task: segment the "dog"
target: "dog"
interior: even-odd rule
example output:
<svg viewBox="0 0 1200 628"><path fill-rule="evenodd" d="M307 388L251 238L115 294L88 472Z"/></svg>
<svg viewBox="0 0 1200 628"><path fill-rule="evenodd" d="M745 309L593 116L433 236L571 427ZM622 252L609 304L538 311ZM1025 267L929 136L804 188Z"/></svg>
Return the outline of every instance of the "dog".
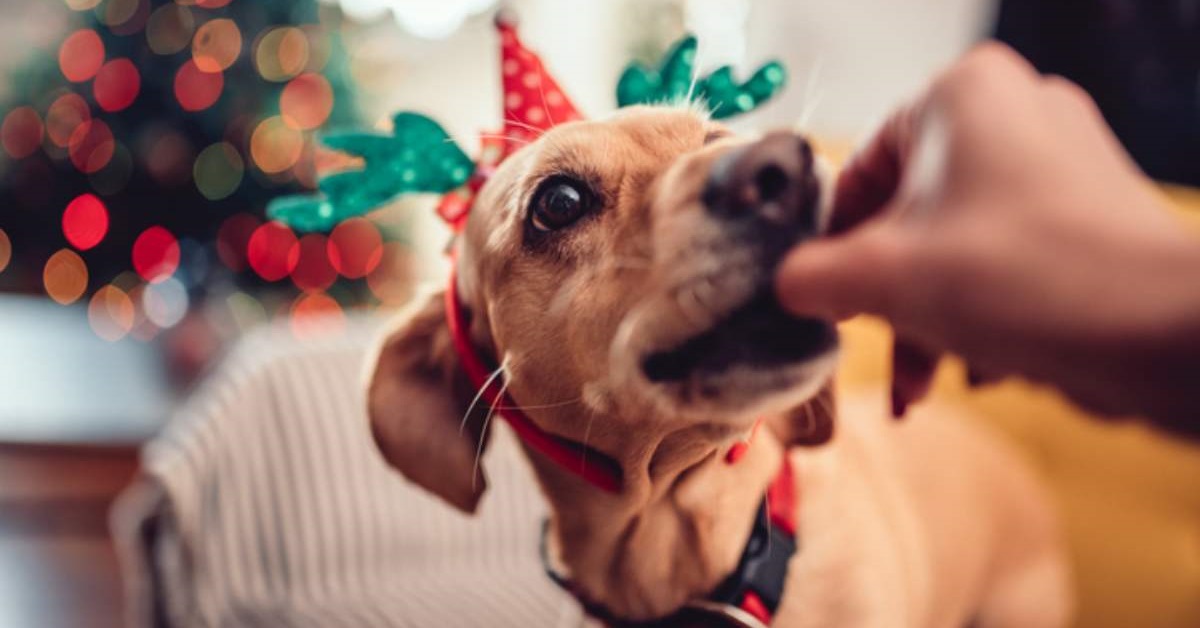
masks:
<svg viewBox="0 0 1200 628"><path fill-rule="evenodd" d="M693 107L625 108L605 119L560 124L517 151L485 182L455 251L454 294L433 296L413 307L381 340L368 377L367 403L373 437L386 460L408 478L463 511L473 512L487 485L477 457L486 443L489 403L478 403L479 383L468 380L446 314L457 302L468 316L462 336L491 366L534 429L580 453L581 464L611 465L617 488L603 491L526 443L526 452L551 511L544 538L548 571L572 591L592 614L609 624L822 626L1045 627L1065 626L1072 614L1069 572L1050 501L1019 457L979 428L943 410L924 408L902 423L885 422L883 404L851 399L835 414L832 384L838 349L837 329L828 322L794 318L782 312L771 291L773 270L788 249L822 233L830 208L830 173L802 134L781 130L756 138L738 137ZM766 616L702 603L744 567L768 494L779 485L790 491L782 518L792 521L794 543L768 529L766 557L785 552L775 598Z"/></svg>

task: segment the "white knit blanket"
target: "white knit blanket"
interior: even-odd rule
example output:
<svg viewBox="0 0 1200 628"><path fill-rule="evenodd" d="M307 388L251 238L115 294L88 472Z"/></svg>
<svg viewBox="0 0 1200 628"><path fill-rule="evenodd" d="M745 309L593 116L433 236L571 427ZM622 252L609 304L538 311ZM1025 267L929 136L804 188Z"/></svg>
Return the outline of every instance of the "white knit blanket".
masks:
<svg viewBox="0 0 1200 628"><path fill-rule="evenodd" d="M510 431L497 429L484 460L490 487L475 518L464 516L410 483L386 465L372 442L365 417L362 379L364 354L377 330L374 321L354 321L344 333L317 341L298 342L283 328L264 329L242 342L143 452L144 477L120 501L113 517L123 560L133 625L185 627L251 626L342 627L408 626L423 627L580 626L584 621L576 604L547 580L541 569L536 548L545 506Z"/></svg>

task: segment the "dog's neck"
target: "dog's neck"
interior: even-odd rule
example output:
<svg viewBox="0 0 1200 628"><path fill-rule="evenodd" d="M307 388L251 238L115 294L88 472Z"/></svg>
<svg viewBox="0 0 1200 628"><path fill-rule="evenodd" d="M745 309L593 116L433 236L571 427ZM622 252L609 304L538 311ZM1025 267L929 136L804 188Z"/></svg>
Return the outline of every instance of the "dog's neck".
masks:
<svg viewBox="0 0 1200 628"><path fill-rule="evenodd" d="M725 462L729 438L710 427L696 426L649 439L642 435L623 446L624 489L614 496L595 489L534 453L530 457L552 510L548 536L551 559L584 597L623 619L648 619L669 614L690 600L705 597L735 569L767 487L781 466L784 447L766 430L760 430L736 465Z"/></svg>

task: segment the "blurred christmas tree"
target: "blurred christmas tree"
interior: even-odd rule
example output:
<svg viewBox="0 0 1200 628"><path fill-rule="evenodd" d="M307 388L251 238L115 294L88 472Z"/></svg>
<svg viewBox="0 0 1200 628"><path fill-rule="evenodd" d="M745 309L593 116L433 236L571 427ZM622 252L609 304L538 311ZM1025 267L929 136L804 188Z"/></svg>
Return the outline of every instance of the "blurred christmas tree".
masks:
<svg viewBox="0 0 1200 628"><path fill-rule="evenodd" d="M93 326L104 337L149 336L179 320L188 304L216 289L227 299L234 285L279 288L290 296L307 292L310 306L366 301L366 277L387 253L378 230L363 218L351 221L328 235L298 236L279 224L262 222L265 203L279 194L312 188L315 183L314 130L355 124L349 74L337 33L339 15L311 0L64 0L76 22L54 50L39 51L9 80L15 89L0 110L0 290L47 294L63 304L90 298Z"/></svg>

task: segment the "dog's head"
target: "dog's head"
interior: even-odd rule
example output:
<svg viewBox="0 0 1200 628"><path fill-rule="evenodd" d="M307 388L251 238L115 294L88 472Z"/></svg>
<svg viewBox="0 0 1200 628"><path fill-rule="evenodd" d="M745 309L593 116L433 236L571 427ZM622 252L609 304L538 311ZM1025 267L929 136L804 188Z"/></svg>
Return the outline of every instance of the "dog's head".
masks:
<svg viewBox="0 0 1200 628"><path fill-rule="evenodd" d="M671 435L688 434L680 451L731 442L764 416L791 442L824 442L832 429L825 393L836 356L836 332L827 322L794 319L781 311L770 290L774 267L787 249L820 231L827 200L820 166L803 136L780 131L755 139L741 139L692 109L639 107L623 110L607 119L558 125L506 160L481 191L458 247L458 292L471 317L471 337L480 352L502 366L509 393L544 431L587 445L623 465L627 480L649 455ZM384 341L370 384L369 407L375 438L390 462L414 480L468 511L474 507L484 484L475 464L486 408L469 409L474 393L460 373L445 323L443 300L435 296L406 318Z"/></svg>

